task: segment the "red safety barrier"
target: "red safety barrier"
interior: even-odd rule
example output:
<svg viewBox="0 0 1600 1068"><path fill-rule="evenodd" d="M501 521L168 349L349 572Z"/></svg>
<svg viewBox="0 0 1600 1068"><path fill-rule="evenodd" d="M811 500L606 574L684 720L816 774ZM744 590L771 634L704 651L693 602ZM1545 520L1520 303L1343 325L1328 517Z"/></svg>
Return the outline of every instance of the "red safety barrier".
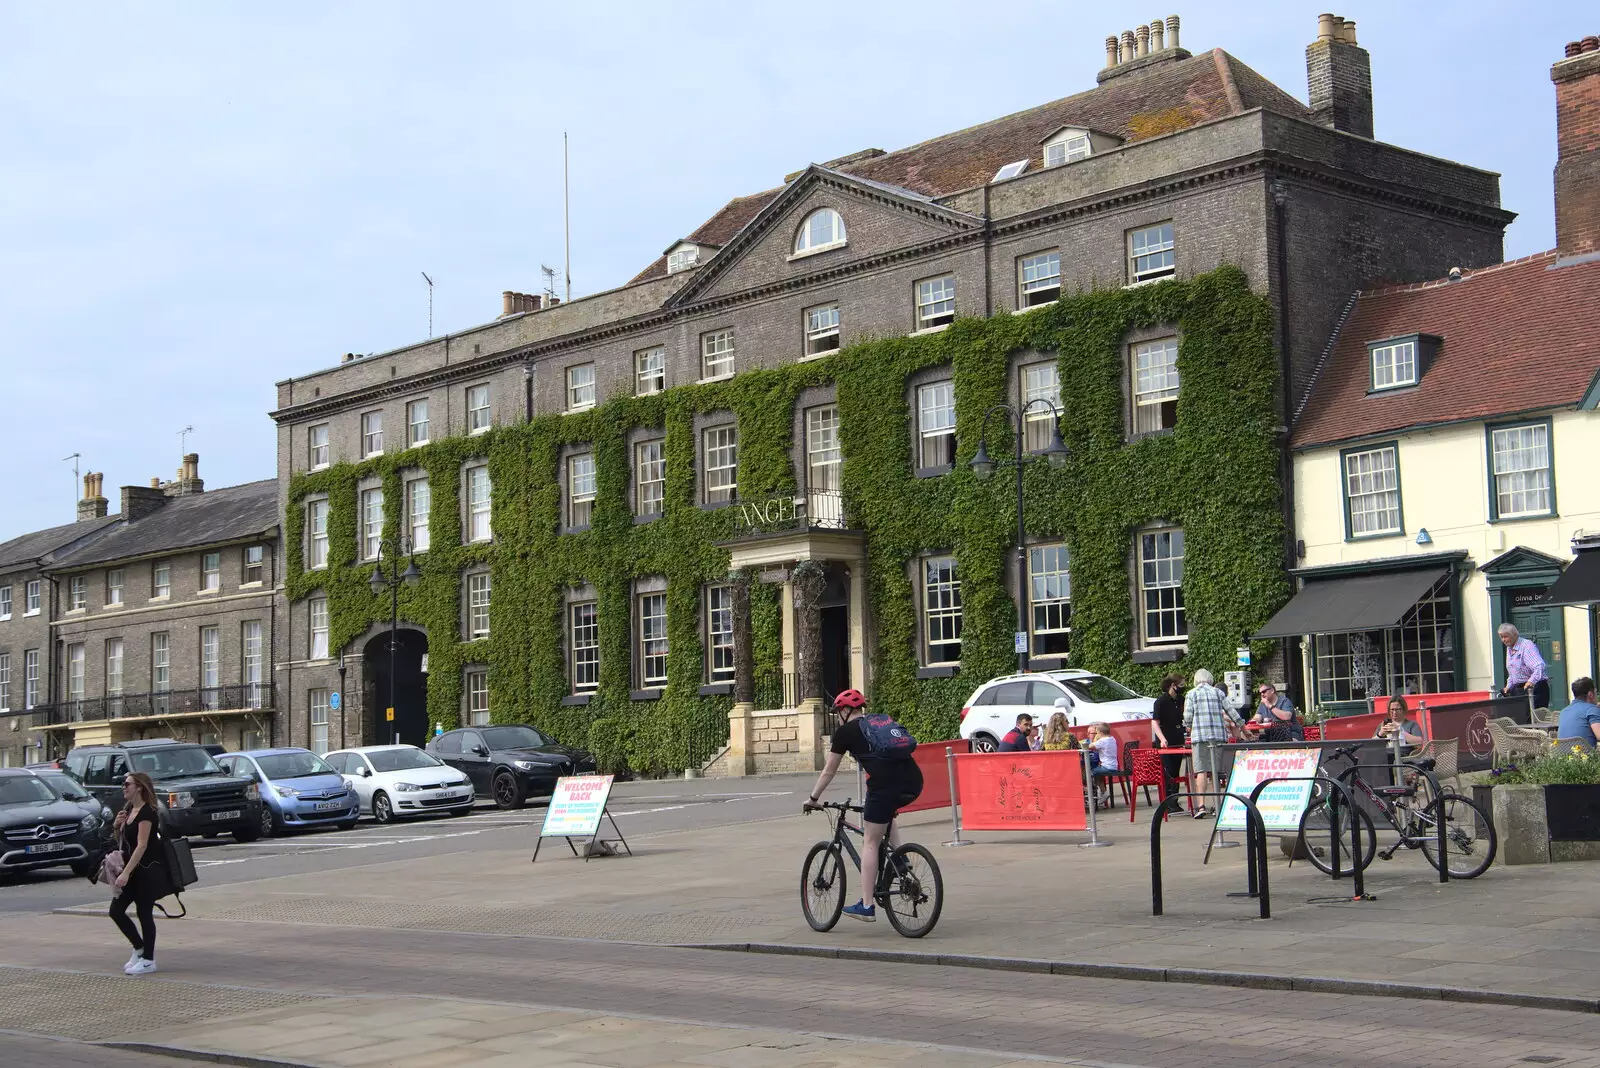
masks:
<svg viewBox="0 0 1600 1068"><path fill-rule="evenodd" d="M1088 829L1083 756L1080 751L1064 751L957 755L955 759L960 797L962 830L1083 830Z"/></svg>
<svg viewBox="0 0 1600 1068"><path fill-rule="evenodd" d="M1455 692L1420 694L1407 694L1403 697L1414 719L1420 706L1426 705L1430 709L1462 704L1468 704L1489 701L1495 696L1488 691L1461 691ZM1380 695L1370 698L1369 702L1373 712L1381 714L1386 712L1389 697Z"/></svg>
<svg viewBox="0 0 1600 1068"><path fill-rule="evenodd" d="M1375 737L1379 724L1386 718L1384 713L1329 718L1322 722L1322 738L1326 741L1362 739Z"/></svg>
<svg viewBox="0 0 1600 1068"><path fill-rule="evenodd" d="M951 748L958 754L969 753L969 743L962 739L918 743L912 757L923 773L923 791L915 802L900 809L902 813L944 808L951 806L950 780L946 749Z"/></svg>

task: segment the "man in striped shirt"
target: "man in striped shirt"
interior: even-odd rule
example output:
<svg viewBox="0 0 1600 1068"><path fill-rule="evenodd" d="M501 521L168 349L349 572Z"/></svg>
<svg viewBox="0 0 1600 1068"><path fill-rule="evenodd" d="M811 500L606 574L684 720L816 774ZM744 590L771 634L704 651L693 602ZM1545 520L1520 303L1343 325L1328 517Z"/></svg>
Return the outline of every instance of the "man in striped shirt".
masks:
<svg viewBox="0 0 1600 1068"><path fill-rule="evenodd" d="M1532 692L1534 708L1549 708L1549 680L1547 668L1535 643L1529 639L1520 636L1518 629L1510 623L1503 623L1496 629L1499 639L1506 649L1506 684L1502 691L1503 695L1510 696Z"/></svg>
<svg viewBox="0 0 1600 1068"><path fill-rule="evenodd" d="M1215 686L1212 674L1207 669L1198 669L1194 675L1194 686L1185 696L1183 721L1190 734L1195 791L1202 795L1202 805L1193 813L1196 819L1210 818L1215 812L1204 804L1204 795L1209 794L1211 782L1220 781L1221 759L1218 747L1235 736L1243 722L1237 713L1223 702L1221 694Z"/></svg>

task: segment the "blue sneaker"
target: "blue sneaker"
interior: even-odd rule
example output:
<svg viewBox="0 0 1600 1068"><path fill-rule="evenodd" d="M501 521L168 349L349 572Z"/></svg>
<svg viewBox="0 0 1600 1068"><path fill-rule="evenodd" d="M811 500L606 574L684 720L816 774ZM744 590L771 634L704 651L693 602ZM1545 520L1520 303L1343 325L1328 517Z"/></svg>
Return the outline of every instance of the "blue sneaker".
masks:
<svg viewBox="0 0 1600 1068"><path fill-rule="evenodd" d="M859 901L857 903L845 907L842 911L845 916L868 922L875 922L875 908Z"/></svg>

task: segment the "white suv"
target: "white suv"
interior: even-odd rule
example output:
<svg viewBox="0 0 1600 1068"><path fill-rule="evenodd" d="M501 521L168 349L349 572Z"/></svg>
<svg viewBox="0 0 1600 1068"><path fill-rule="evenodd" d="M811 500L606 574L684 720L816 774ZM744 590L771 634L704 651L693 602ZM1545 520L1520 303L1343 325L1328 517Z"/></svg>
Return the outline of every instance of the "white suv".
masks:
<svg viewBox="0 0 1600 1068"><path fill-rule="evenodd" d="M1030 713L1041 728L1056 710L1065 711L1071 725L1153 718L1153 699L1139 695L1109 678L1082 670L1068 669L1055 671L1009 675L993 679L979 686L962 708L959 737L970 740L974 752L993 752L1021 713Z"/></svg>

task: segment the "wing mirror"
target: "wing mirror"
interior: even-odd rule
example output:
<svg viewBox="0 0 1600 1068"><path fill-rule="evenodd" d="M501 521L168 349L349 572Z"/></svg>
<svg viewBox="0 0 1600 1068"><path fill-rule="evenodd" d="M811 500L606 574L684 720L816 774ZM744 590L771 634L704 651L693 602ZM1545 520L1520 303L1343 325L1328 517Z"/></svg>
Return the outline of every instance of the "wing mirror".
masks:
<svg viewBox="0 0 1600 1068"><path fill-rule="evenodd" d="M474 746L473 751L475 755L482 757L488 757L490 751L485 747L481 745L477 746Z"/></svg>
<svg viewBox="0 0 1600 1068"><path fill-rule="evenodd" d="M370 778L372 774L371 768L363 766L360 770L361 777L366 778Z"/></svg>
<svg viewBox="0 0 1600 1068"><path fill-rule="evenodd" d="M1053 703L1055 708L1063 710L1071 709L1073 705L1071 697L1057 697Z"/></svg>

